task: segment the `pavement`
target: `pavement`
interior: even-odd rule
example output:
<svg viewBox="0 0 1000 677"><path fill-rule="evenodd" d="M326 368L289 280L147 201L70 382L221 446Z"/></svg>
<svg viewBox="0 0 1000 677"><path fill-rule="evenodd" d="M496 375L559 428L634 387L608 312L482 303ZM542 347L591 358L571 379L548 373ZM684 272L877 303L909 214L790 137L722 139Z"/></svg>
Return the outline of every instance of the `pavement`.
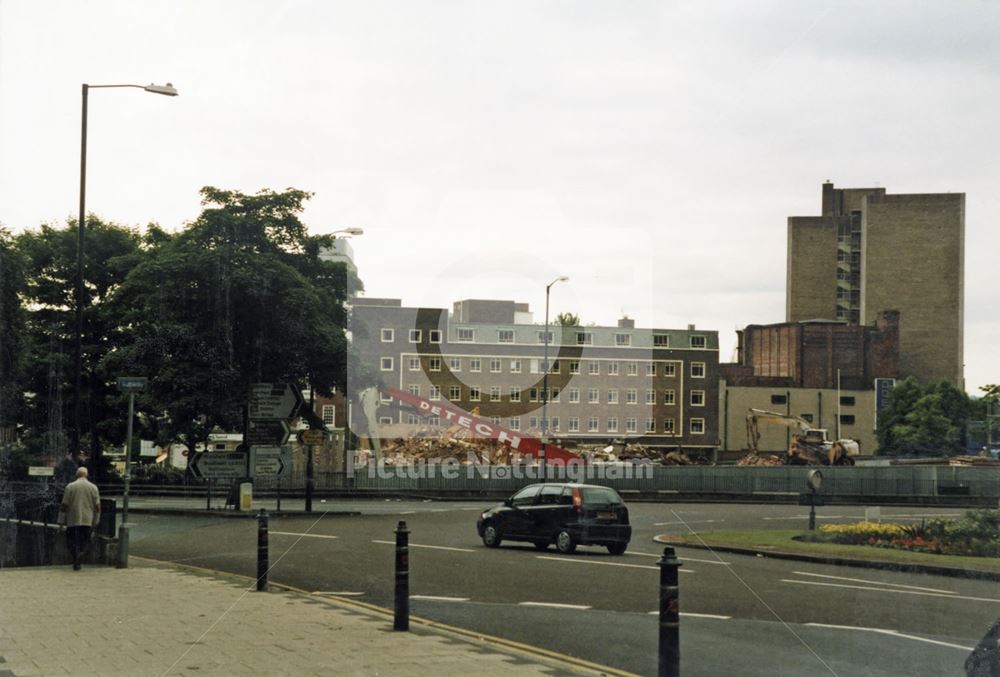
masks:
<svg viewBox="0 0 1000 677"><path fill-rule="evenodd" d="M392 631L392 616L380 608L336 597L334 593L311 593L271 584L268 592L257 592L254 579L132 557L127 570L95 565L74 572L71 567L0 568L0 677L39 675L326 675L331 674L432 676L463 675L571 675L624 674L558 654L413 618L408 632Z"/></svg>

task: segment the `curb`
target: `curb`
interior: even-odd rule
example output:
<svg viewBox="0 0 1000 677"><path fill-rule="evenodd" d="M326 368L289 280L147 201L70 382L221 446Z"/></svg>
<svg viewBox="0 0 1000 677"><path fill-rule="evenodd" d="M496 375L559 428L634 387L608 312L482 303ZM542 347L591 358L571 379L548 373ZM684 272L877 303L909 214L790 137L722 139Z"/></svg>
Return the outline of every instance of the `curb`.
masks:
<svg viewBox="0 0 1000 677"><path fill-rule="evenodd" d="M668 535L662 535L652 538L656 542L664 545L769 558L842 566L887 570L912 573L919 573L977 580L1000 581L1000 572L993 572L942 566L913 564L828 556L812 555L724 545L712 546L705 544L682 542Z"/></svg>
<svg viewBox="0 0 1000 677"><path fill-rule="evenodd" d="M226 519L255 518L259 515L257 511L239 511L220 509L166 508L164 507L158 508L133 507L129 506L129 512L139 514L217 517ZM268 511L268 517L310 516L319 517L359 516L363 514L359 511L319 511L307 512L303 510L284 510L280 511Z"/></svg>
<svg viewBox="0 0 1000 677"><path fill-rule="evenodd" d="M486 643L497 651L529 658L540 664L583 675L602 677L641 677L636 674L542 648L422 618L411 614L409 618L410 622L441 634L450 636L473 645ZM315 594L295 586L268 580L269 586L326 603L346 610L393 618L394 610L365 602L333 596ZM253 583L257 580L253 577L204 567L133 555L132 559L141 560L153 565L188 570L218 577L239 579Z"/></svg>

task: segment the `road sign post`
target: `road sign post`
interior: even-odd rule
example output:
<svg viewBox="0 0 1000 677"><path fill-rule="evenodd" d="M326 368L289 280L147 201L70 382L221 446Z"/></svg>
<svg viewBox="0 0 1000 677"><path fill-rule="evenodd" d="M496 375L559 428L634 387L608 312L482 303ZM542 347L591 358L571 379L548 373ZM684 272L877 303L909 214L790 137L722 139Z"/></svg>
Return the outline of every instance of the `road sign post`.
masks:
<svg viewBox="0 0 1000 677"><path fill-rule="evenodd" d="M145 377L118 377L117 384L120 391L128 393L129 398L125 458L125 465L122 508L122 520L119 532L119 549L118 568L127 568L128 560L128 508L130 488L130 466L134 411L134 403L135 393L144 391L149 380Z"/></svg>

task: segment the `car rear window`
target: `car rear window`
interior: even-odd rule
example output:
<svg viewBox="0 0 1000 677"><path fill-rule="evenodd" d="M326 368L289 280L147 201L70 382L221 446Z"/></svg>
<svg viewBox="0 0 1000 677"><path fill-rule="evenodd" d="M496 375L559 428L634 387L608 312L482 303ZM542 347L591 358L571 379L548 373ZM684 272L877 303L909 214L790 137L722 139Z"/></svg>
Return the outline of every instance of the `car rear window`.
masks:
<svg viewBox="0 0 1000 677"><path fill-rule="evenodd" d="M614 489L607 487L580 487L582 498L584 504L598 504L605 505L622 503L623 501Z"/></svg>

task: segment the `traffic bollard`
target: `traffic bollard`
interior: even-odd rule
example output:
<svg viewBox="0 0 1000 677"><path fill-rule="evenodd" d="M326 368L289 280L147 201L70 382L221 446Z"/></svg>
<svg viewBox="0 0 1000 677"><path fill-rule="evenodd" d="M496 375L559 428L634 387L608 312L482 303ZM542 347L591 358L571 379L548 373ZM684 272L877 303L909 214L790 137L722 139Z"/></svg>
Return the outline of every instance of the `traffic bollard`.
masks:
<svg viewBox="0 0 1000 677"><path fill-rule="evenodd" d="M680 677L679 625L679 601L678 570L681 565L673 548L668 546L664 548L663 555L658 562L660 569L660 599L658 653L658 677Z"/></svg>
<svg viewBox="0 0 1000 677"><path fill-rule="evenodd" d="M267 579L269 566L268 547L268 515L265 509L261 508L259 512L258 519L257 575L256 590L266 592L267 590Z"/></svg>
<svg viewBox="0 0 1000 677"><path fill-rule="evenodd" d="M395 597L393 630L400 631L409 631L409 573L408 540L409 531L405 521L399 521L396 532L395 565Z"/></svg>

